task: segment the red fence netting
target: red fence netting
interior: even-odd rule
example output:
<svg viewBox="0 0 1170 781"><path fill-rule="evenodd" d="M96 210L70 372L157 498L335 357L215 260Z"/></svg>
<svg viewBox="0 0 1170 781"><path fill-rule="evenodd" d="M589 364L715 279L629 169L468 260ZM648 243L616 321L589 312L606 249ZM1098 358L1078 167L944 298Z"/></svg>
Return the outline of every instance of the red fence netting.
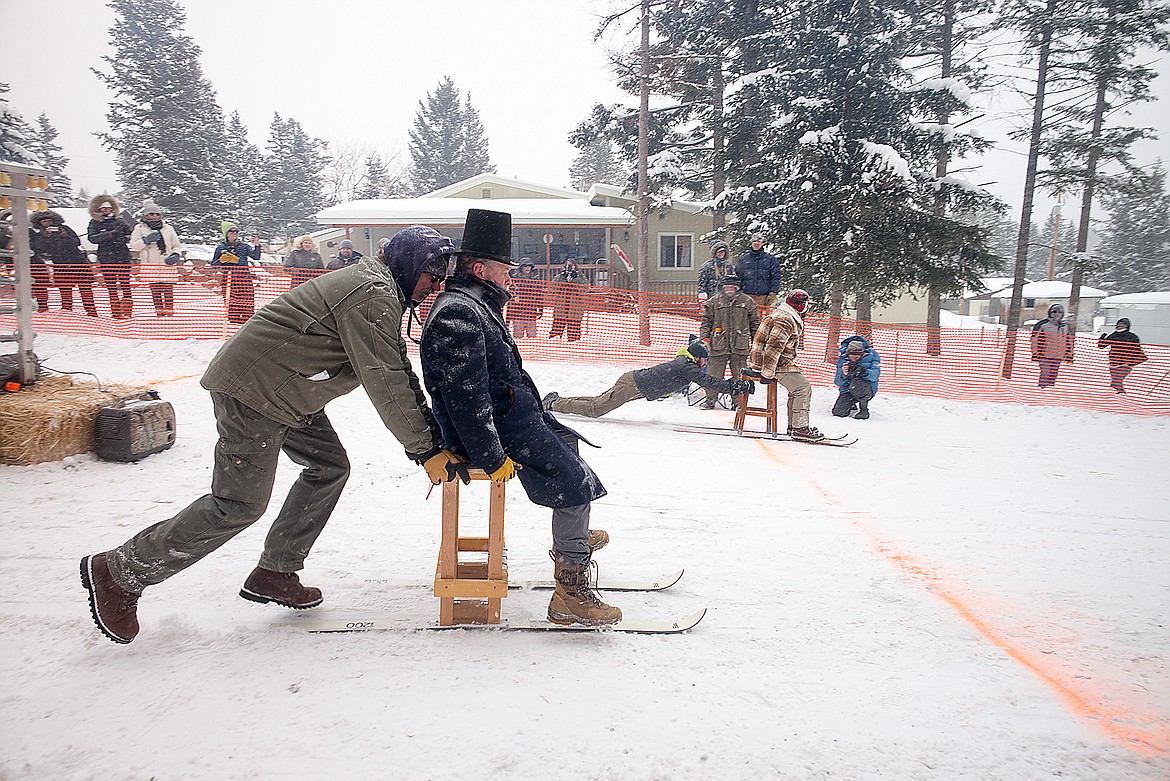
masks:
<svg viewBox="0 0 1170 781"><path fill-rule="evenodd" d="M1170 345L1142 345L1148 361L1137 366L1125 381L1125 395L1111 389L1106 349L1098 349L1096 337L1083 335L1076 337L1073 362L1062 364L1055 387L1038 388L1038 365L1030 360L1029 329L1017 331L1011 379L1002 377L1008 334L1003 328L942 328L938 335L940 354L927 354L928 332L926 328L837 321L814 313L807 318L805 336L798 363L813 385L831 386L839 340L858 332L858 325L882 357L881 392L911 394L941 398L1070 407L1142 415L1170 415ZM692 334L698 334L702 307L692 296L645 293L535 281L528 299L533 335L516 339L525 360L646 366L671 359ZM173 313L157 312L158 288L151 289L151 279L136 275L131 282L133 308L129 317L113 318L106 289L96 282L93 289L99 316L87 316L75 288L72 311L61 311L59 290L50 286L48 308L32 316L36 332L153 340L228 339L240 326L228 317L221 277L212 269L184 270L182 280L173 286ZM258 308L290 288L291 278L282 272L262 267L248 270L255 302L235 302L231 314L238 315L240 307ZM550 339L556 319L570 321L563 335ZM15 315L0 315L0 328L15 329ZM571 341L573 321L580 320L580 337ZM425 319L426 305L418 313ZM638 312L644 301L646 314Z"/></svg>

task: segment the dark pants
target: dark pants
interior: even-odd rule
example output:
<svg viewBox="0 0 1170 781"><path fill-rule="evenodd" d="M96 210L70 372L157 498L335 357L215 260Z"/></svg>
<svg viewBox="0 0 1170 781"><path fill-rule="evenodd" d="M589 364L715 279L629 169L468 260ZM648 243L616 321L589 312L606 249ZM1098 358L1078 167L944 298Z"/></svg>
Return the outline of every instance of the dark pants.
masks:
<svg viewBox="0 0 1170 781"><path fill-rule="evenodd" d="M61 300L61 309L66 310L73 310L73 288L77 287L86 315L97 317L97 311L93 295L93 275L92 270L88 263L80 264L54 264L54 285L58 287Z"/></svg>
<svg viewBox="0 0 1170 781"><path fill-rule="evenodd" d="M1125 393L1124 385L1124 381L1132 371L1133 366L1128 364L1109 364L1110 380L1110 386L1120 393Z"/></svg>
<svg viewBox="0 0 1170 781"><path fill-rule="evenodd" d="M581 319L561 318L554 317L550 333L549 338L558 338L567 331L567 341L575 341L581 339Z"/></svg>
<svg viewBox="0 0 1170 781"><path fill-rule="evenodd" d="M149 286L153 304L155 308L157 317L173 315L174 311L174 284L168 283L150 283Z"/></svg>
<svg viewBox="0 0 1170 781"><path fill-rule="evenodd" d="M49 307L49 288L52 284L52 273L50 268L42 263L32 263L30 267L31 287L32 294L37 303L38 311L45 312Z"/></svg>
<svg viewBox="0 0 1170 781"><path fill-rule="evenodd" d="M250 269L246 267L224 267L223 291L225 298L228 322L239 324L247 322L255 312L255 291Z"/></svg>
<svg viewBox="0 0 1170 781"><path fill-rule="evenodd" d="M591 556L588 543L591 503L586 504L552 509L552 524L553 550L566 561L575 564L589 563ZM567 432L561 432L560 436L576 454L580 451L577 438Z"/></svg>
<svg viewBox="0 0 1170 781"><path fill-rule="evenodd" d="M1059 369L1061 362L1059 359L1041 359L1039 362L1039 370L1038 387L1045 387L1054 386L1056 383Z"/></svg>
<svg viewBox="0 0 1170 781"><path fill-rule="evenodd" d="M291 428L266 418L228 395L211 393L219 437L215 450L211 491L168 520L145 529L107 555L112 576L123 589L138 593L148 586L160 583L210 554L261 517L269 505L281 450L303 467L269 531L258 566L278 572L293 572L301 569L310 549L326 524L341 495L350 467L346 452L324 411L319 413L304 428Z"/></svg>
<svg viewBox="0 0 1170 781"><path fill-rule="evenodd" d="M130 281L131 277L131 267L129 263L119 263L103 262L100 267L102 278L109 294L111 310L117 314L123 299L132 300L132 293Z"/></svg>
<svg viewBox="0 0 1170 781"><path fill-rule="evenodd" d="M873 398L872 386L870 382L864 379L856 379L851 381L847 388L841 391L832 409L832 415L839 417L848 417L854 407L859 405L861 410L867 410L869 401Z"/></svg>

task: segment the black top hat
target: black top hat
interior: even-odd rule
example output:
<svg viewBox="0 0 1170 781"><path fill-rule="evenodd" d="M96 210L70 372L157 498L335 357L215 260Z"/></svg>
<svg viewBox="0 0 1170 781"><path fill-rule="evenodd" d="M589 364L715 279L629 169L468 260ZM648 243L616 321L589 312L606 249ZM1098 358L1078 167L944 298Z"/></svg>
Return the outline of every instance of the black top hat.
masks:
<svg viewBox="0 0 1170 781"><path fill-rule="evenodd" d="M511 256L511 215L507 213L478 209L469 209L466 218L462 244L455 254L486 258L513 266L519 265Z"/></svg>

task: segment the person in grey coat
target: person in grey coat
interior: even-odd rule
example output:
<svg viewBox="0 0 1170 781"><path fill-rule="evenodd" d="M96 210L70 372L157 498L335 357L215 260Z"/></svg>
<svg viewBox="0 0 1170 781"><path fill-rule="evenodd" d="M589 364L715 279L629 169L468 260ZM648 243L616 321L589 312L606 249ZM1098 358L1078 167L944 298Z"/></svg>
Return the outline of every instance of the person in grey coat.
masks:
<svg viewBox="0 0 1170 781"><path fill-rule="evenodd" d="M595 396L561 397L555 392L546 395L543 400L545 409L558 413L579 415L594 418L603 416L631 401L644 398L652 401L664 398L675 392L684 390L693 382L715 393L739 395L754 392L754 383L748 380L718 378L705 371L709 355L706 343L696 338L672 360L643 369L623 373L611 388Z"/></svg>
<svg viewBox="0 0 1170 781"><path fill-rule="evenodd" d="M1059 367L1062 362L1071 362L1073 357L1073 342L1068 323L1063 320L1064 308L1059 304L1053 304L1048 308L1047 318L1039 321L1033 326L1030 342L1032 360L1039 364L1038 386L1042 388L1054 386L1057 381Z"/></svg>
<svg viewBox="0 0 1170 781"><path fill-rule="evenodd" d="M388 430L437 485L460 471L460 459L442 448L439 429L408 359L400 327L404 310L424 300L441 285L453 245L430 227L414 226L397 233L387 248L388 265L369 259L349 268L312 279L288 291L257 312L214 357L200 382L211 394L219 436L214 452L211 491L169 519L146 528L118 547L81 559L81 575L96 626L115 643L130 643L138 633L137 600L146 587L159 584L203 558L261 518L269 504L281 451L303 467L270 529L259 562L239 593L245 599L299 609L314 607L324 600L320 589L302 586L297 574L338 501L351 468L345 450L323 409L331 401L362 385Z"/></svg>

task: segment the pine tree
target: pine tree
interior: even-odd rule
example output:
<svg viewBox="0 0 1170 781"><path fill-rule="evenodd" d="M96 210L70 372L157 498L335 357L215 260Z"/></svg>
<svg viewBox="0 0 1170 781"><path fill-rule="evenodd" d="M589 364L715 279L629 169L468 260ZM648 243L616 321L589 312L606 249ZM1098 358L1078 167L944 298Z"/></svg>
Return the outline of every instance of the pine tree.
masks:
<svg viewBox="0 0 1170 781"><path fill-rule="evenodd" d="M264 178L264 157L258 148L249 140L247 130L238 113L234 110L229 118L225 132L226 151L222 168L227 174L224 180L224 191L227 210L222 216L237 220L245 231L259 229L264 206L266 186Z"/></svg>
<svg viewBox="0 0 1170 781"><path fill-rule="evenodd" d="M183 239L216 237L227 206L224 190L224 161L227 155L223 114L198 61L200 49L183 30L186 14L176 0L109 0L117 18L110 32L114 54L103 58L110 72L93 71L115 93L106 117L111 131L100 135L106 147L115 152L119 174L129 203L125 204L132 212L145 196L155 198Z"/></svg>
<svg viewBox="0 0 1170 781"><path fill-rule="evenodd" d="M37 166L41 163L32 149L34 142L34 132L18 111L11 107L6 96L10 89L9 84L0 82L0 161Z"/></svg>
<svg viewBox="0 0 1170 781"><path fill-rule="evenodd" d="M1165 167L1159 162L1154 170L1131 182L1131 186L1108 194L1103 199L1108 218L1102 227L1100 240L1094 253L1099 261L1099 269L1090 273L1090 284L1118 293L1144 292L1170 289L1170 195L1167 191Z"/></svg>
<svg viewBox="0 0 1170 781"><path fill-rule="evenodd" d="M371 153L366 157L364 175L354 195L354 199L376 199L388 197L389 174L385 163L379 154Z"/></svg>
<svg viewBox="0 0 1170 781"><path fill-rule="evenodd" d="M47 200L50 205L61 206L72 204L73 199L72 192L73 188L71 180L66 171L70 160L62 155L62 149L56 142L59 133L49 120L45 113L38 116L31 141L30 148L41 162L41 166L47 170L50 189L56 196Z"/></svg>
<svg viewBox="0 0 1170 781"><path fill-rule="evenodd" d="M615 153L612 141L602 137L596 137L590 142L586 142L581 153L573 162L569 170L570 181L573 187L580 191L586 191L595 184L601 183L622 186L630 175Z"/></svg>
<svg viewBox="0 0 1170 781"><path fill-rule="evenodd" d="M491 164L488 149L488 142L477 111L472 105L469 96L465 104L459 89L449 77L444 77L434 92L427 95L425 104L421 101L409 135L409 149L413 163L411 178L413 194L420 195L482 173L494 173L497 169Z"/></svg>
<svg viewBox="0 0 1170 781"><path fill-rule="evenodd" d="M275 238L289 238L316 226L315 214L325 205L322 190L322 171L329 161L324 152L325 142L307 135L295 118L283 119L276 113L270 127L270 135L264 169L264 194L261 228L269 236Z"/></svg>

